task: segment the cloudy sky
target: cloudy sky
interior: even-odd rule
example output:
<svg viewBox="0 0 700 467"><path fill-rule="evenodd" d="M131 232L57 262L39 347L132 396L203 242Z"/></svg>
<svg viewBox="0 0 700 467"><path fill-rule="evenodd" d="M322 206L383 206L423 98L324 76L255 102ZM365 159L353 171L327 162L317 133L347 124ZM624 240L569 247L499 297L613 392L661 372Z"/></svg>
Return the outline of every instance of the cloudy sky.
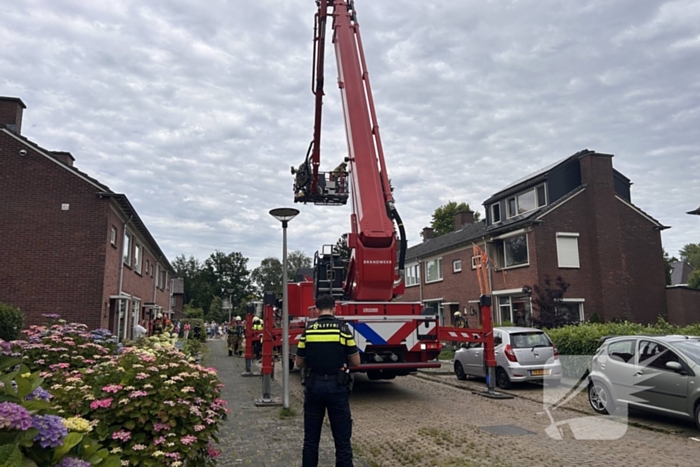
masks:
<svg viewBox="0 0 700 467"><path fill-rule="evenodd" d="M549 0L507 1L356 0L390 178L395 186L396 202L413 244L435 208L451 199L478 207L491 194L526 174L585 148L614 154L614 166L633 181L632 202L672 229L663 232L664 247L674 255L685 243L700 241L700 218L684 214L700 204L700 1L579 0L569 2ZM4 4L0 26L0 95L21 97L26 104L23 134L47 149L70 151L76 158L76 166L128 196L170 259L182 253L203 259L215 250L243 252L253 268L265 256L281 256L281 225L267 214L270 208L293 205L291 166L301 163L312 135L313 98L310 92L314 0L274 1L270 0L148 1L20 0ZM289 247L311 254L324 243L331 243L349 229L350 207L297 206L303 213L289 225ZM329 49L321 167L331 171L346 154L334 60Z"/></svg>

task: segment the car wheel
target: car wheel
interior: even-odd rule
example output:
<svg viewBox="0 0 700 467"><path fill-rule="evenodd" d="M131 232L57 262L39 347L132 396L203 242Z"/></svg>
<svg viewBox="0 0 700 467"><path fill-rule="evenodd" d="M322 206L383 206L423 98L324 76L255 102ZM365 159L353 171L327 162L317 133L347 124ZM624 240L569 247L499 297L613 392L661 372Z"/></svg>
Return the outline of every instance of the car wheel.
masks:
<svg viewBox="0 0 700 467"><path fill-rule="evenodd" d="M505 370L499 367L496 372L496 382L498 386L502 389L509 389L512 387L512 383L509 378Z"/></svg>
<svg viewBox="0 0 700 467"><path fill-rule="evenodd" d="M549 380L545 380L545 384L550 387L556 387L560 386L561 382L561 380L559 379L547 379Z"/></svg>
<svg viewBox="0 0 700 467"><path fill-rule="evenodd" d="M697 428L700 429L700 404L697 404L695 408L695 420Z"/></svg>
<svg viewBox="0 0 700 467"><path fill-rule="evenodd" d="M601 383L593 381L588 388L588 397L591 408L596 412L600 414L612 414L615 410L615 405L609 390Z"/></svg>
<svg viewBox="0 0 700 467"><path fill-rule="evenodd" d="M229 349L228 352L228 356L232 356L233 355L233 351Z"/></svg>
<svg viewBox="0 0 700 467"><path fill-rule="evenodd" d="M462 364L458 361L454 363L454 371L456 376L458 380L466 380L467 378L466 374L464 371Z"/></svg>

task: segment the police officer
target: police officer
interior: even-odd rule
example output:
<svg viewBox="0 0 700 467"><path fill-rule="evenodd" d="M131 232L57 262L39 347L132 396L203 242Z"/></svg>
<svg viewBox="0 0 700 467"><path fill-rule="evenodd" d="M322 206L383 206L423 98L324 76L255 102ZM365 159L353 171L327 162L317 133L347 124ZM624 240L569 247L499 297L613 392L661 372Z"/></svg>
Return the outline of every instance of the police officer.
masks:
<svg viewBox="0 0 700 467"><path fill-rule="evenodd" d="M309 325L301 335L297 351L296 363L299 368L306 367L306 375L304 406L304 439L302 467L316 467L318 463L318 454L322 425L327 409L336 448L336 466L341 467L353 466L351 444L352 422L349 401L349 377L348 366L359 366L360 358L358 349L347 325L334 317L335 301L331 295L321 295L315 302L320 315L315 323Z"/></svg>

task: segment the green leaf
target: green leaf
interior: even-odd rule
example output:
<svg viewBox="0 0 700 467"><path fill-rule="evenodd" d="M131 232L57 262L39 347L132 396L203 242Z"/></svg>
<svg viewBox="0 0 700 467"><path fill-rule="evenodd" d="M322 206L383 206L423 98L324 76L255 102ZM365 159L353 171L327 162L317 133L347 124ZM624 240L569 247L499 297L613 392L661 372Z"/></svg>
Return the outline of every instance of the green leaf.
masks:
<svg viewBox="0 0 700 467"><path fill-rule="evenodd" d="M10 457L12 453L16 448L16 446L12 445L3 445L5 446L0 446L0 464L6 463Z"/></svg>
<svg viewBox="0 0 700 467"><path fill-rule="evenodd" d="M73 432L68 434L64 440L62 445L55 449L54 454L54 461L58 461L63 457L75 446L82 441L84 435L81 433L77 433Z"/></svg>
<svg viewBox="0 0 700 467"><path fill-rule="evenodd" d="M21 467L37 467L37 465L33 460L26 458L22 461Z"/></svg>
<svg viewBox="0 0 700 467"><path fill-rule="evenodd" d="M124 425L128 430L132 430L135 428L136 424L134 420L129 420L125 422Z"/></svg>
<svg viewBox="0 0 700 467"><path fill-rule="evenodd" d="M10 452L6 462L7 467L21 467L24 459L24 457L18 446L13 446L13 450Z"/></svg>
<svg viewBox="0 0 700 467"><path fill-rule="evenodd" d="M101 467L121 467L120 459L118 457L114 456L110 456L98 465Z"/></svg>

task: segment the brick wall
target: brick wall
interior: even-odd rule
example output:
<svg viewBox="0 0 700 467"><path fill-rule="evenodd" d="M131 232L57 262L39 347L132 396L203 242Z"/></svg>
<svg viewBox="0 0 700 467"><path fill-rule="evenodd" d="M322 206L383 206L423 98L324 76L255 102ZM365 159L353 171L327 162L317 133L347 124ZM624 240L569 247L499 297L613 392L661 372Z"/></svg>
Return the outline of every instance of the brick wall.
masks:
<svg viewBox="0 0 700 467"><path fill-rule="evenodd" d="M103 286L104 242L105 234L103 227L109 202L97 196L98 189L4 132L0 132L0 200L0 246L0 301L20 307L26 313L26 325L43 323L42 313L60 313L64 319L84 322L93 328L101 325L101 301ZM68 211L61 210L64 203L69 205ZM20 149L27 150L26 155L20 155Z"/></svg>
<svg viewBox="0 0 700 467"><path fill-rule="evenodd" d="M700 323L700 290L681 287L674 287L665 289L668 311L668 321L673 324L683 326Z"/></svg>

